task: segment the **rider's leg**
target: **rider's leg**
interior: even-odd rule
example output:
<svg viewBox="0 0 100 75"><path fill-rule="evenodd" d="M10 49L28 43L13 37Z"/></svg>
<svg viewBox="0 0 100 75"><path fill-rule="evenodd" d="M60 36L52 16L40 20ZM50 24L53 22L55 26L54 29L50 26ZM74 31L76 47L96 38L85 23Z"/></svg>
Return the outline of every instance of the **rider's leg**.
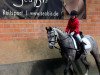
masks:
<svg viewBox="0 0 100 75"><path fill-rule="evenodd" d="M78 34L76 34L76 37L81 44L82 41L81 36Z"/></svg>
<svg viewBox="0 0 100 75"><path fill-rule="evenodd" d="M76 37L80 43L80 44L82 48L83 53L85 50L84 44L85 44L82 40L81 36L78 34L76 34Z"/></svg>

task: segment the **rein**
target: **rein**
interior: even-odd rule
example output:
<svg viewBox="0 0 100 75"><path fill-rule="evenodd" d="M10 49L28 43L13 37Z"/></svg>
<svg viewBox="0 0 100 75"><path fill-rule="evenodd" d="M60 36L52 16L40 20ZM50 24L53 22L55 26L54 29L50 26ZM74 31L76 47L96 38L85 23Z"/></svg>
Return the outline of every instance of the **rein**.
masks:
<svg viewBox="0 0 100 75"><path fill-rule="evenodd" d="M74 48L69 47L65 47L68 49L70 49L79 50ZM61 48L59 48L55 46L54 45L55 49L61 50Z"/></svg>
<svg viewBox="0 0 100 75"><path fill-rule="evenodd" d="M68 49L70 49L79 50L74 48L69 47L65 47ZM59 48L55 46L54 45L55 49L61 50L61 48ZM63 39L59 39L61 40L65 40L70 37L67 37ZM70 36L70 35L69 34L69 36ZM57 43L57 42L56 41L56 43Z"/></svg>

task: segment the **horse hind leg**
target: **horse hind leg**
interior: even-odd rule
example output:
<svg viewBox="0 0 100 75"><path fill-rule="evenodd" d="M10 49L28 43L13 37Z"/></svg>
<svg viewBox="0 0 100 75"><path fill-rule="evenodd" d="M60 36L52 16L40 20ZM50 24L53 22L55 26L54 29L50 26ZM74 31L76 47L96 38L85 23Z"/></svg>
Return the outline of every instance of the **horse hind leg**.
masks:
<svg viewBox="0 0 100 75"><path fill-rule="evenodd" d="M81 60L84 65L86 69L86 71L85 75L88 75L88 73L90 65L88 61L87 60L85 55L84 54L81 58Z"/></svg>
<svg viewBox="0 0 100 75"><path fill-rule="evenodd" d="M100 57L99 52L93 51L91 51L91 53L93 56L95 60L99 73L99 75L100 75Z"/></svg>
<svg viewBox="0 0 100 75"><path fill-rule="evenodd" d="M67 75L70 68L70 64L66 64L64 71L64 75Z"/></svg>
<svg viewBox="0 0 100 75"><path fill-rule="evenodd" d="M92 47L93 45L92 51L90 52L94 58L99 72L99 75L100 75L100 56L98 46L95 40L91 37L90 36L92 43Z"/></svg>

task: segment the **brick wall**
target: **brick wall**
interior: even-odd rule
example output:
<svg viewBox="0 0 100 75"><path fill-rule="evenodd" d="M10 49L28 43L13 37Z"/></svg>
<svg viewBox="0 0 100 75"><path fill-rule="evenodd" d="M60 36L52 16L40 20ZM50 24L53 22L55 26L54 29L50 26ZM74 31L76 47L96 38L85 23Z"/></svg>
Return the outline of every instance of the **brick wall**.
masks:
<svg viewBox="0 0 100 75"><path fill-rule="evenodd" d="M45 46L47 46L46 33L45 27L48 26L58 27L64 30L68 21L69 20L0 20L0 58L0 63L2 63L3 64L8 62L9 63L21 62L25 61L38 60L42 59L55 58L59 57L59 54L56 53L57 51L50 51L46 49L49 49ZM100 23L100 0L87 0L86 6L86 10L87 18L82 20L80 20L80 25L81 25L80 29L85 33L83 34L88 34L93 36L96 40L99 45L100 43L100 25L99 27ZM44 46L39 46L42 44ZM55 53L57 54L53 54L55 55L52 54ZM45 44L44 42L45 40Z"/></svg>

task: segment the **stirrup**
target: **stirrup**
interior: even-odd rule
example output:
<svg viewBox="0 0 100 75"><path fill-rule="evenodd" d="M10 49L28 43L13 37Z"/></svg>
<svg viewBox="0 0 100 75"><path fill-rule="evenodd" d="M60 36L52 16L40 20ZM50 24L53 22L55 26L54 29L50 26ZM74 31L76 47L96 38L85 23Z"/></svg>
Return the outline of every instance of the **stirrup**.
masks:
<svg viewBox="0 0 100 75"><path fill-rule="evenodd" d="M88 45L86 43L82 41L83 46L84 45Z"/></svg>

